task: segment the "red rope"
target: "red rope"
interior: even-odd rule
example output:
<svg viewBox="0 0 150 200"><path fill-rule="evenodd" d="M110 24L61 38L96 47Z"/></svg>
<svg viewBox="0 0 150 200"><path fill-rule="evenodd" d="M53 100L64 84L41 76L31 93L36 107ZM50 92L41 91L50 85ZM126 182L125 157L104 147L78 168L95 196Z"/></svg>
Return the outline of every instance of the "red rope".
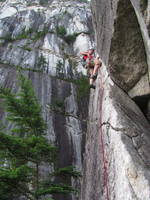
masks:
<svg viewBox="0 0 150 200"><path fill-rule="evenodd" d="M100 137L101 143L102 153L103 169L103 183L104 181L103 187L104 193L106 188L106 200L109 200L109 195L108 180L109 182L108 177L108 169L107 164L108 164L105 154L105 149L103 137L103 132L101 124L102 124L102 110L103 98L104 88L102 87L100 87Z"/></svg>

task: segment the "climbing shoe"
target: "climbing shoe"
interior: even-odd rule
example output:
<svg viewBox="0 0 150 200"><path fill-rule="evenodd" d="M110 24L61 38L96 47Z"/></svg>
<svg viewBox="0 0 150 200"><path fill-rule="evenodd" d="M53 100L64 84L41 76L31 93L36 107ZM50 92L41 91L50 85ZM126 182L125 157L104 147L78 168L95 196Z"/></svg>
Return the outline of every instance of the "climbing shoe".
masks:
<svg viewBox="0 0 150 200"><path fill-rule="evenodd" d="M97 74L94 74L90 77L94 80L96 80L97 76Z"/></svg>
<svg viewBox="0 0 150 200"><path fill-rule="evenodd" d="M95 85L91 84L90 83L90 88L95 89L96 88Z"/></svg>

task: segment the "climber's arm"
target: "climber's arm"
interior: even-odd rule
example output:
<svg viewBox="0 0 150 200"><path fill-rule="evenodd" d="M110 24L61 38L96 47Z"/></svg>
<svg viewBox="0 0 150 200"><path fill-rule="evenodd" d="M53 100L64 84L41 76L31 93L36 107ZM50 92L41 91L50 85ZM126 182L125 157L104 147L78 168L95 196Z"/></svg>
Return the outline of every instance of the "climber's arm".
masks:
<svg viewBox="0 0 150 200"><path fill-rule="evenodd" d="M84 52L80 52L81 55L89 55L88 51Z"/></svg>

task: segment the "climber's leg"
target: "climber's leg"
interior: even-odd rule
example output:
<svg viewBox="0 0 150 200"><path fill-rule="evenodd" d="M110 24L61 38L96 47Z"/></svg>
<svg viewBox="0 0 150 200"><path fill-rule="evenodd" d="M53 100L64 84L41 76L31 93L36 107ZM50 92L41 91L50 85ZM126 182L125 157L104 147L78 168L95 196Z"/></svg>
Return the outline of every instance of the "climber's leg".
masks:
<svg viewBox="0 0 150 200"><path fill-rule="evenodd" d="M94 65L95 63L92 77L93 80L96 80L97 76L98 70L101 66L102 64L101 59L100 61L99 57L96 57L94 61Z"/></svg>
<svg viewBox="0 0 150 200"><path fill-rule="evenodd" d="M95 88L95 86L93 84L94 81L92 77L93 75L94 69L94 65L93 65L89 67L89 76L90 74L89 80L90 88L96 89Z"/></svg>
<svg viewBox="0 0 150 200"><path fill-rule="evenodd" d="M97 74L99 67L100 69L100 64L97 64L94 66L93 75Z"/></svg>
<svg viewBox="0 0 150 200"><path fill-rule="evenodd" d="M89 75L89 81L90 85L93 84L93 79L91 78L93 75L93 73L94 69L92 68L89 69L89 73L90 77Z"/></svg>
<svg viewBox="0 0 150 200"><path fill-rule="evenodd" d="M90 77L93 75L94 67L93 68L89 68L89 76L90 74L89 78Z"/></svg>

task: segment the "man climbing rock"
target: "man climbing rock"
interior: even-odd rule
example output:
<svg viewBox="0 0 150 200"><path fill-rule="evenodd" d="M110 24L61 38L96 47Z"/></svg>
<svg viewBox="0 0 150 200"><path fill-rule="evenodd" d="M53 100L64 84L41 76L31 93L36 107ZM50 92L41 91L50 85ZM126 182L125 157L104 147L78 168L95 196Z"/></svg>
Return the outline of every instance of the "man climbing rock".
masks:
<svg viewBox="0 0 150 200"><path fill-rule="evenodd" d="M98 70L101 66L102 65L102 61L101 61L99 56L96 56L96 58L94 58L94 49L89 49L89 50L85 52L81 52L81 55L83 55L83 59L84 63L83 62L84 67L88 70L89 76L89 80L90 88L96 89L95 88L94 81L96 80L97 76Z"/></svg>

